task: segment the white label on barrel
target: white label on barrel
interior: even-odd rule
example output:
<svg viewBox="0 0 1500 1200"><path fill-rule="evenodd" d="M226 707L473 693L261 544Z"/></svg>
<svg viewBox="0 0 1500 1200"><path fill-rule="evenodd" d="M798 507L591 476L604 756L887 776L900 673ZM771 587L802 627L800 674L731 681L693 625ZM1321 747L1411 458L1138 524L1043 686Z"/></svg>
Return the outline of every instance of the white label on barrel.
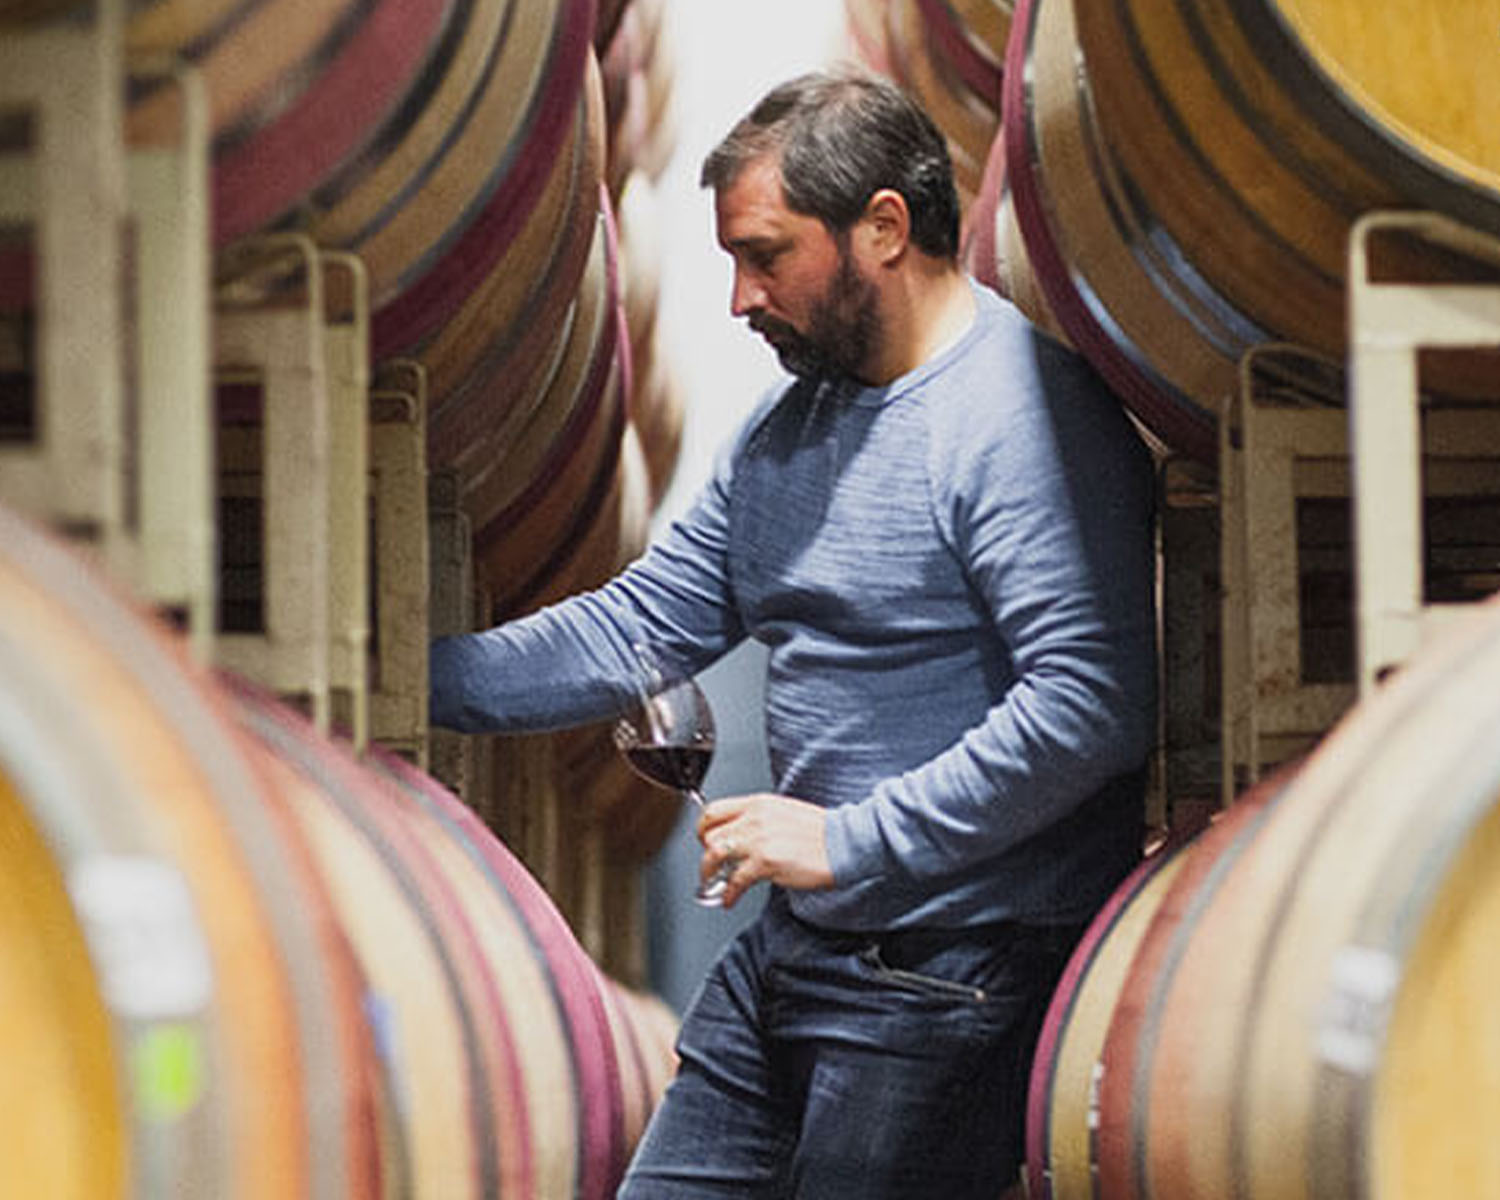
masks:
<svg viewBox="0 0 1500 1200"><path fill-rule="evenodd" d="M1328 994L1317 1031L1317 1048L1320 1056L1327 1064L1354 1074L1368 1075L1375 1069L1391 1005L1399 979L1399 965L1393 956L1382 950L1352 945L1343 947L1334 957Z"/></svg>
<svg viewBox="0 0 1500 1200"><path fill-rule="evenodd" d="M212 986L211 967L187 886L179 872L167 862L147 857L99 855L80 861L69 874L69 890L82 922L110 1009L123 1017L144 1020L190 1016L209 1002Z"/></svg>

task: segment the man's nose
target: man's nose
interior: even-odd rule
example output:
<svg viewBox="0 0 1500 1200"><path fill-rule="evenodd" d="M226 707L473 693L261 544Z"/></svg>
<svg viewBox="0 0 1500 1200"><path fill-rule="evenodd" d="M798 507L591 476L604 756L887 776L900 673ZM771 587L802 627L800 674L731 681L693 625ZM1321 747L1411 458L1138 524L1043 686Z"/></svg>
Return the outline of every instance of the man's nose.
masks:
<svg viewBox="0 0 1500 1200"><path fill-rule="evenodd" d="M764 289L743 271L736 271L732 288L731 305L731 315L737 318L744 317L767 306Z"/></svg>

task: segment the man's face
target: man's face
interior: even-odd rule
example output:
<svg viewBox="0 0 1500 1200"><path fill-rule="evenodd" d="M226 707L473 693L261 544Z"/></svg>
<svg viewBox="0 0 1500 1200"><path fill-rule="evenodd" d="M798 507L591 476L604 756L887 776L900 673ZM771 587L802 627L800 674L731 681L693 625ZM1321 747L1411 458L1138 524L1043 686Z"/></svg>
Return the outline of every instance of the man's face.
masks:
<svg viewBox="0 0 1500 1200"><path fill-rule="evenodd" d="M719 241L735 262L731 310L771 344L785 369L797 375L814 378L857 377L870 358L880 333L875 287L861 274L848 247L848 238L835 238L818 219L791 211L784 203L778 164L769 156L751 163L732 184L720 191L716 201Z"/></svg>

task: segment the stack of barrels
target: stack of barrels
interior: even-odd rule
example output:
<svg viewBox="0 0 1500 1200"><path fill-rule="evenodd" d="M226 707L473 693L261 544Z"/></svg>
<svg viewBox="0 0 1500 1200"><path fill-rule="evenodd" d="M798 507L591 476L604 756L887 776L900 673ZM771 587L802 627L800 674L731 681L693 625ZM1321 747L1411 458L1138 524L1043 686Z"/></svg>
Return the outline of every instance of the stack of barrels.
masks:
<svg viewBox="0 0 1500 1200"><path fill-rule="evenodd" d="M1499 824L1500 604L1471 608L1462 628L1425 650L1303 757L1248 790L1209 822L1171 824L1086 933L1055 995L1035 1058L1028 1124L1028 1184L1031 1197L1222 1197L1484 1195L1500 1192L1500 1158L1492 1135L1500 1080L1493 955L1500 909L1494 862ZM1358 3L1019 0L1003 6L1008 30L999 48L982 34L1000 6L954 0L845 0L854 53L920 95L948 139L964 202L963 261L968 270L1090 360L1134 416L1159 457L1216 471L1222 420L1248 349L1288 342L1342 362L1348 345L1347 278L1350 235L1362 215L1380 209L1425 209L1488 234L1500 234L1500 141L1494 122L1493 7L1409 5L1374 22ZM1428 396L1473 407L1500 401L1494 356L1424 362ZM1471 271L1423 245L1382 247L1381 277L1471 282Z"/></svg>
<svg viewBox="0 0 1500 1200"><path fill-rule="evenodd" d="M1492 1133L1500 1111L1500 1026L1495 1017L1495 939L1500 936L1500 750L1500 601L1474 605L1457 628L1415 658L1374 697L1356 708L1310 755L1257 784L1201 832L1169 838L1119 890L1080 943L1053 1001L1032 1072L1028 1173L1033 1197L1379 1197L1489 1195L1500 1186L1500 1152Z"/></svg>
<svg viewBox="0 0 1500 1200"><path fill-rule="evenodd" d="M655 271L651 188L672 148L670 48L663 43L660 0L424 0L420 3L202 4L157 0L132 14L126 34L133 50L177 54L201 70L211 96L213 241L224 254L268 231L299 230L322 248L358 255L368 278L372 361L416 360L426 369L428 469L446 476L469 529L476 626L509 619L601 582L644 549L651 515L676 466L682 414L669 369L654 353ZM603 890L630 911L640 864L660 847L678 813L674 796L625 778L597 728L560 738L514 739L468 782L468 799L509 836L618 973L635 978L643 968L639 930L627 943L601 941L581 906L599 903L599 889L573 884L604 869L612 876ZM170 93L159 89L136 96L128 114L133 138L172 118ZM641 807L642 818L619 847L597 844L611 824L594 819L621 798ZM558 828L575 818L537 812L579 795L585 835L536 839L519 831Z"/></svg>
<svg viewBox="0 0 1500 1200"><path fill-rule="evenodd" d="M1500 137L1482 115L1493 107L1492 79L1482 51L1486 21L1478 10L1414 8L1372 25L1357 4L1265 0L1161 6L1144 1L1094 6L1063 0L1020 0L1005 56L1002 141L990 187L996 191L995 273L1042 325L1058 330L1094 363L1162 448L1212 466L1217 458L1216 427L1245 351L1263 343L1290 342L1341 360L1347 343L1346 280L1350 231L1360 216L1377 209L1427 209L1489 233L1500 233ZM1465 395L1494 395L1492 363L1437 382ZM1442 277L1440 264L1425 252L1398 266L1415 278Z"/></svg>
<svg viewBox="0 0 1500 1200"><path fill-rule="evenodd" d="M213 221L216 245L277 228L304 231L321 247L356 254L369 275L372 359L415 358L427 369L429 465L454 473L474 535L476 568L495 616L514 615L604 576L639 549L649 511L644 452L626 422L632 375L621 302L625 289L610 181L631 165L626 152L649 138L610 139L622 123L647 124L621 89L607 88L601 67L616 40L641 41L632 5L596 6L593 0L425 0L421 3L190 4L159 0L131 18L131 45L181 55L202 70L214 103ZM170 99L148 94L131 106L131 126L139 131Z"/></svg>
<svg viewBox="0 0 1500 1200"><path fill-rule="evenodd" d="M535 879L454 794L392 754L357 757L252 683L209 673L183 653L182 644L69 548L11 513L0 513L0 845L4 933L0 940L0 1036L10 1064L0 1094L6 1150L0 1174L5 1195L59 1197L158 1196L610 1196L669 1070L674 1018L659 1000L612 982L590 959Z"/></svg>
<svg viewBox="0 0 1500 1200"><path fill-rule="evenodd" d="M0 830L7 901L0 973L3 1043L16 1065L0 1088L6 1195L610 1196L674 1064L674 1016L645 986L637 877L676 819L676 797L624 778L602 730L498 750L493 773L462 798L394 753L357 754L250 680L207 673L162 625L49 535L8 511L0 515ZM265 235L303 234L321 250L356 256L369 290L369 365L418 362L425 373L427 470L444 477L469 526L475 624L513 617L604 579L643 549L651 513L673 472L682 418L666 364L654 360L650 186L671 150L670 71L658 2L632 0L120 0L129 63L191 65L208 104L211 254L235 263ZM183 122L181 90L133 76L122 114L130 147L170 142ZM567 862L528 860L535 847L497 837L565 803L589 836L548 842ZM0 35L95 19L101 5L39 1L0 9ZM582 895L620 927L584 926L574 904ZM25 271L18 268L6 300L31 303Z"/></svg>
<svg viewBox="0 0 1500 1200"><path fill-rule="evenodd" d="M1370 27L1357 4L1210 0L1164 7L1141 0L1092 7L1059 0L844 0L854 55L905 85L926 104L948 141L964 207L964 266L1090 359L1129 407L1161 454L1179 454L1212 468L1217 458L1216 425L1245 351L1261 343L1292 342L1337 359L1346 343L1345 267L1351 226L1371 209L1431 210L1492 234L1500 231L1500 138L1484 115L1493 108L1484 16L1476 9L1407 12ZM1493 362L1437 375L1438 385L1467 398L1494 396ZM1400 267L1419 276L1441 269L1429 253L1415 252Z"/></svg>
<svg viewBox="0 0 1500 1200"><path fill-rule="evenodd" d="M515 615L604 577L641 548L652 499L670 473L676 433L671 416L642 403L648 418L633 422L633 350L649 343L626 322L626 296L639 325L649 326L653 264L640 256L638 289L622 263L618 209L627 178L653 178L670 150L670 64L658 49L659 3L595 5L594 0L424 0L416 4L324 0L316 5L155 1L132 15L126 36L132 51L177 55L199 68L209 90L213 136L213 237L219 249L274 229L306 232L319 247L358 255L370 283L372 360L416 359L427 369L429 466L454 473L474 535L475 565L494 617ZM139 141L174 118L174 96L160 87L136 96L128 114L131 136Z"/></svg>
<svg viewBox="0 0 1500 1200"><path fill-rule="evenodd" d="M1028 1183L1032 1197L1218 1197L1480 1195L1500 1189L1500 1159L1493 1140L1500 1026L1493 1019L1496 889L1491 881L1500 809L1500 760L1495 749L1500 606L1475 605L1461 630L1427 649L1300 760L1252 788L1209 823L1171 827L1092 924L1056 992L1035 1060L1028 1125ZM1131 411L1159 454L1216 469L1220 423L1246 351L1263 343L1292 342L1341 361L1347 349L1346 266L1354 223L1373 209L1426 209L1491 234L1500 233L1500 139L1483 115L1495 107L1479 12L1421 6L1371 25L1356 4L1257 3L1017 0L991 98L1000 117L976 194L964 196L964 266L1090 359ZM948 138L961 181L973 166L972 135L913 67L898 0L849 0L850 31L862 57L923 95ZM1493 361L1430 363L1432 390L1470 405L1500 400ZM1468 280L1426 248L1399 245L1380 269L1402 277ZM932 48L947 25L930 20L923 45Z"/></svg>

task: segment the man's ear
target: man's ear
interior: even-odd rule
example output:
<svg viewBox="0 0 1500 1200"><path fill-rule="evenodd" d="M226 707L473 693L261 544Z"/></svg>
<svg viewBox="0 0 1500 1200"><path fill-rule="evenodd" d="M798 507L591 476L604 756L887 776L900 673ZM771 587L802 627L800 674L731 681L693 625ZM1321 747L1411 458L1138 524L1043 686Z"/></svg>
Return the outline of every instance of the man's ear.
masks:
<svg viewBox="0 0 1500 1200"><path fill-rule="evenodd" d="M866 243L865 248L877 263L884 265L897 259L906 250L910 235L910 214L904 197L895 189L882 188L874 192L868 201L860 223L860 231Z"/></svg>

